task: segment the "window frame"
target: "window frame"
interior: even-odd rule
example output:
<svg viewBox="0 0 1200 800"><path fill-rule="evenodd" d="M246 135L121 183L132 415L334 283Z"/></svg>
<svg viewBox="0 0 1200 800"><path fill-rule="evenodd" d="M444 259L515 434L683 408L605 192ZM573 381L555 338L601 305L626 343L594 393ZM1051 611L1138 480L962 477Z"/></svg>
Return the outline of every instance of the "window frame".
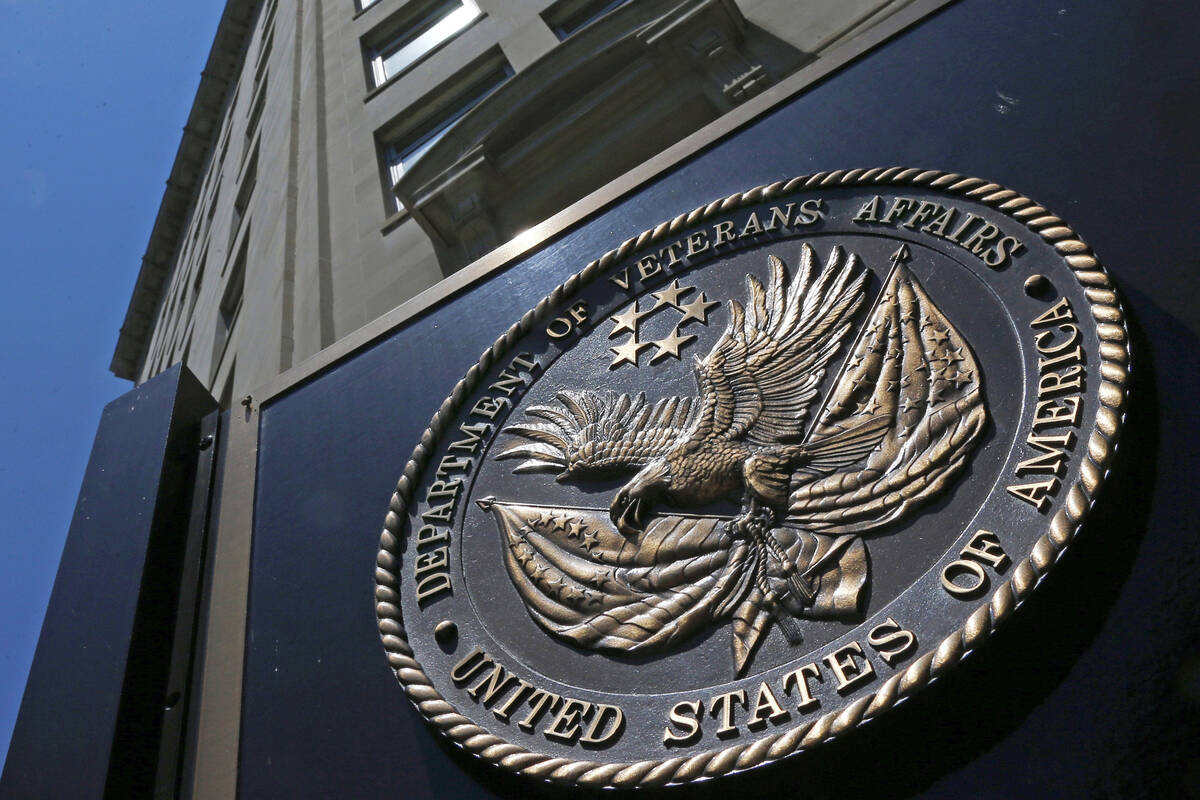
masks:
<svg viewBox="0 0 1200 800"><path fill-rule="evenodd" d="M379 89L414 68L425 59L466 31L486 15L475 0L429 0L416 9L405 8L400 13L385 21L363 39L363 50L370 90ZM388 62L405 51L410 51L398 66L389 68ZM449 23L456 15L462 16Z"/></svg>
<svg viewBox="0 0 1200 800"><path fill-rule="evenodd" d="M631 0L561 0L541 13L542 19L560 41L564 41L597 20L627 4Z"/></svg>
<svg viewBox="0 0 1200 800"><path fill-rule="evenodd" d="M422 104L437 104L439 109L401 132L379 138L379 148L389 212L394 215L406 214L407 210L393 192L395 185L409 168L441 139L465 116L513 76L516 72L501 54L488 54L488 64L467 69L473 74L466 80L452 79L423 99ZM439 95L443 102L438 103Z"/></svg>

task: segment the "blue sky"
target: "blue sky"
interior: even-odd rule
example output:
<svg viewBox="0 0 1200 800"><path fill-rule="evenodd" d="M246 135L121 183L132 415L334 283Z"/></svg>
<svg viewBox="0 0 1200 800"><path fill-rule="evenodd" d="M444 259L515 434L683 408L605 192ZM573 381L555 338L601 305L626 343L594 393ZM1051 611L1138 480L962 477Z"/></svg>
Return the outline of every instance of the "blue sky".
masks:
<svg viewBox="0 0 1200 800"><path fill-rule="evenodd" d="M148 2L141 0L0 0L0 276L0 373L5 379L0 395L0 643L0 755L6 752L101 408L132 385L112 376L107 368L174 155L223 6L223 0Z"/></svg>

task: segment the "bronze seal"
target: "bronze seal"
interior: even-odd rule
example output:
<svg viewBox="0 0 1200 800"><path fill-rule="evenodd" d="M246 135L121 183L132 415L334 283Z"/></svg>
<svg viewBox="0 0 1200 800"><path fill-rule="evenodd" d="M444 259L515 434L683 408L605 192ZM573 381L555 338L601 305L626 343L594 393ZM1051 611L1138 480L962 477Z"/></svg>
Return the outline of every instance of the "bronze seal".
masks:
<svg viewBox="0 0 1200 800"><path fill-rule="evenodd" d="M851 729L928 684L987 636L1037 584L1075 534L1105 475L1124 411L1128 348L1120 304L1107 275L1087 246L1057 217L1014 191L960 175L899 168L824 173L755 188L669 220L590 263L526 314L488 350L443 403L403 472L385 524L376 573L377 617L388 660L411 700L435 728L471 754L534 778L593 786L663 785L719 776L783 758Z"/></svg>

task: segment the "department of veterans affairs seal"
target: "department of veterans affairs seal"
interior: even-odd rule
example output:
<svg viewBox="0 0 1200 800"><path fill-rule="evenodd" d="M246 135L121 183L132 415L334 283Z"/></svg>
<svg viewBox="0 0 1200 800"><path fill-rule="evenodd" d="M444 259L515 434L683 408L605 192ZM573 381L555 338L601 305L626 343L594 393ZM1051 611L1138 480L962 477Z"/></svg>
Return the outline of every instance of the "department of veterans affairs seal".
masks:
<svg viewBox="0 0 1200 800"><path fill-rule="evenodd" d="M376 574L377 615L386 655L406 692L433 727L473 755L539 779L596 786L662 785L718 776L777 760L851 729L927 685L990 634L1035 586L1074 536L1106 473L1124 410L1128 349L1120 305L1106 273L1084 243L1055 215L1013 191L972 178L910 168L826 173L759 187L665 222L589 264L516 322L452 391L405 468L386 520Z"/></svg>

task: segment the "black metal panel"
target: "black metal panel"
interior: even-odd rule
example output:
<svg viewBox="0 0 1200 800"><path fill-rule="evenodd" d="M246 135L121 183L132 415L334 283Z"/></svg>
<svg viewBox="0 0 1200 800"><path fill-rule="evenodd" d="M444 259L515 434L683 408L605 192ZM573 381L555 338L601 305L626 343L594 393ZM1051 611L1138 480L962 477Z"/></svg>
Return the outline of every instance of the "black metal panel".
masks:
<svg viewBox="0 0 1200 800"><path fill-rule="evenodd" d="M217 406L193 375L178 366L110 403L104 410L61 561L0 784L0 796L7 798L84 798L149 796L154 780L171 657L181 569L188 542L188 524L201 420Z"/></svg>
<svg viewBox="0 0 1200 800"><path fill-rule="evenodd" d="M514 266L265 408L262 414L239 778L242 797L445 797L529 794L530 784L459 758L427 731L386 667L375 628L370 579L388 496L416 441L443 397L497 335L559 282L620 241L702 202L769 181L822 169L902 164L959 171L1013 186L1060 213L1097 251L1120 283L1142 333L1135 344L1134 397L1121 462L1084 536L1026 607L954 675L851 737L758 774L688 790L689 796L776 792L785 785L806 796L941 797L1079 796L1150 797L1174 795L1199 756L1195 667L1200 654L1200 604L1191 489L1200 441L1191 400L1200 390L1197 236L1179 211L1200 175L1194 152L1200 133L1195 114L1200 72L1190 37L1200 19L1195 5L963 0Z"/></svg>

